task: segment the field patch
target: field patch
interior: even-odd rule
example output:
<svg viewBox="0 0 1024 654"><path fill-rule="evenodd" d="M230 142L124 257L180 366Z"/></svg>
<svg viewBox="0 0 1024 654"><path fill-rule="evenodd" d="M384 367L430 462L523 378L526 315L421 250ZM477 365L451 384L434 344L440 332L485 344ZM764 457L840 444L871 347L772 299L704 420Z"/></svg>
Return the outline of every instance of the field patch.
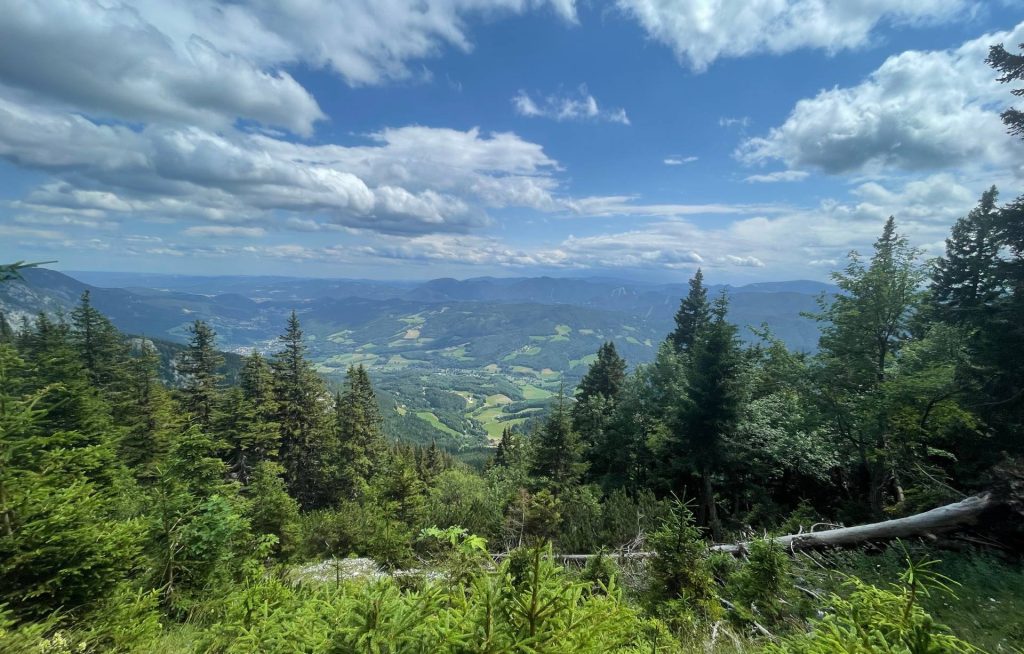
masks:
<svg viewBox="0 0 1024 654"><path fill-rule="evenodd" d="M463 434L460 434L443 423L438 418L433 412L427 411L420 411L416 413L417 417L427 422L440 431L446 434L453 436L457 438L461 438Z"/></svg>

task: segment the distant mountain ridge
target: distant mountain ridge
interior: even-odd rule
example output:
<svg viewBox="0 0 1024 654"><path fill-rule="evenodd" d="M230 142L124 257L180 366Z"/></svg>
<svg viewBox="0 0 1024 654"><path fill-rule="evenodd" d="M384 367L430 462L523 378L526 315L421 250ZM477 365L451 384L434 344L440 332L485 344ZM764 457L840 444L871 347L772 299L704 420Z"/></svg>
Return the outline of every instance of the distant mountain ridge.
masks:
<svg viewBox="0 0 1024 654"><path fill-rule="evenodd" d="M0 308L9 319L44 311L52 313L72 308L83 290L90 289L94 305L125 332L184 342L188 324L198 318L211 322L228 350L269 349L292 308L301 314L315 354L323 359L362 352L356 358L379 363L397 355L413 361L480 365L483 357L512 360L539 347L551 364L580 360L578 345L593 351L598 337L612 339L635 361L648 360L672 325L672 318L688 287L686 283L660 284L605 278L567 278L545 277L437 279L419 283L364 280L227 276L205 277L117 273L76 273L81 279L49 269L26 270L25 281L0 287ZM801 279L793 282L764 282L742 286L710 286L710 294L724 290L731 298L729 318L742 327L766 325L793 349L814 350L817 340L817 325L800 313L816 310L818 295L836 292L835 286ZM466 346L481 352L472 362L445 356L444 349ZM542 340L571 330L553 341ZM749 339L750 330L740 330Z"/></svg>

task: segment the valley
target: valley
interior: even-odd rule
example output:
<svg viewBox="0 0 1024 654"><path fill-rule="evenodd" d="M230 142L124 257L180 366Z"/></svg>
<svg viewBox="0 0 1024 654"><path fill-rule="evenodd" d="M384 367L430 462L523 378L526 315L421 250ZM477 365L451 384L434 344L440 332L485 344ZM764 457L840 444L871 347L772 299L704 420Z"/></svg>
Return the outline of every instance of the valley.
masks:
<svg viewBox="0 0 1024 654"><path fill-rule="evenodd" d="M270 355L276 348L280 327L293 309L303 323L310 361L329 382L339 383L350 365L367 366L378 385L388 418L405 439L425 444L436 442L453 451L492 445L505 427L525 426L563 388L572 390L592 362L601 343L611 340L626 359L637 364L652 360L663 337L673 328L673 317L686 284L655 284L605 278L516 278L438 279L421 283L233 276L201 276L74 272L35 269L26 271L24 280L0 289L0 310L12 326L41 311L54 315L69 310L88 289L94 304L125 332L173 344L186 342L188 325L199 318L215 328L219 348L239 356L255 351ZM742 326L740 337L752 343L758 339L752 328L765 325L792 350L813 351L818 335L816 324L800 314L816 310L818 294L835 291L829 284L796 281L709 288L710 293L726 292L731 298L729 319Z"/></svg>

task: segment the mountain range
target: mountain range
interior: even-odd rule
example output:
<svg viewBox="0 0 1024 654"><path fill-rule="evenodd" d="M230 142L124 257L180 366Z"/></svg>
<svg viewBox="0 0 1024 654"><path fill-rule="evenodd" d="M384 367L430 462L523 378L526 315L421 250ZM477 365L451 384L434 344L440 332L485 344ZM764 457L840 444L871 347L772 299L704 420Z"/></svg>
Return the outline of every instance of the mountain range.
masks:
<svg viewBox="0 0 1024 654"><path fill-rule="evenodd" d="M673 327L673 317L689 286L685 283L655 284L608 278L555 278L551 277L438 279L423 282L230 276L209 277L99 272L61 272L42 268L24 270L24 280L0 285L0 312L13 325L40 312L69 312L87 289L93 304L123 332L148 338L161 345L169 377L174 377L173 355L188 338L188 325L200 318L215 327L220 348L230 353L228 375L238 368L238 355L255 350L272 353L292 309L300 316L310 359L328 380L338 382L351 364L369 366L389 420L401 422L394 430L424 442L439 441L447 447L473 447L499 435L503 427L525 424L561 388L572 389L586 370L600 344L610 339L630 365L652 360L658 346ZM801 314L818 309L818 297L836 292L837 288L811 280L708 287L711 295L724 291L730 298L729 316L747 341L757 340L752 327L766 326L793 350L814 351L818 336L817 323Z"/></svg>

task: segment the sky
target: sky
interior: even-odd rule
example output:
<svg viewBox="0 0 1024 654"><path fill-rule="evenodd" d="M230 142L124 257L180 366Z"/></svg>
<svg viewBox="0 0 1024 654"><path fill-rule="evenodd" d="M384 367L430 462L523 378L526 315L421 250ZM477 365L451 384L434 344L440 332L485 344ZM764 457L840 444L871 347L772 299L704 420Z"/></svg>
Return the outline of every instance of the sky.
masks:
<svg viewBox="0 0 1024 654"><path fill-rule="evenodd" d="M56 269L397 279L482 276L599 275L666 281L685 280L700 266L711 283L827 278L854 249L867 252L889 214L925 258L939 255L950 226L994 183L1006 202L1024 191L1024 141L1007 135L998 114L1016 100L984 62L990 44L1024 44L1024 0L243 0L233 1L5 0L0 30L0 261L57 259Z"/></svg>

